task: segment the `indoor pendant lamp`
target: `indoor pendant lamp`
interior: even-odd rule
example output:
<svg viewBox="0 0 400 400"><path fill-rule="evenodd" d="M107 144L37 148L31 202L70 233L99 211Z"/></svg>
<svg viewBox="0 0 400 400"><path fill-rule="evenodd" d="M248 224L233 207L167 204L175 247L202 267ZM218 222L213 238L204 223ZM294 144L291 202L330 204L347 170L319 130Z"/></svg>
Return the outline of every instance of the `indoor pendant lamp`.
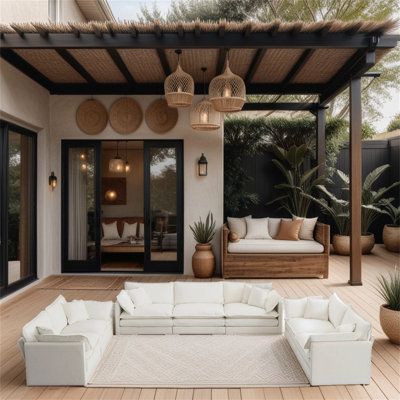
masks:
<svg viewBox="0 0 400 400"><path fill-rule="evenodd" d="M204 95L202 100L192 107L190 114L190 123L192 128L196 130L203 131L210 131L215 130L220 128L220 113L214 109L213 104L206 98L205 83L205 73L207 69L204 67L200 69L203 71L203 89Z"/></svg>
<svg viewBox="0 0 400 400"><path fill-rule="evenodd" d="M209 86L209 98L215 109L216 110L222 112L235 112L241 110L245 101L246 95L246 89L245 84L242 78L232 72L229 66L229 51L228 54L225 71L220 75L213 78Z"/></svg>
<svg viewBox="0 0 400 400"><path fill-rule="evenodd" d="M173 108L183 107L187 107L191 105L194 92L194 82L192 77L187 73L183 71L180 65L180 54L183 52L180 50L175 50L178 58L178 62L176 70L165 79L164 86L165 96L169 107L175 107Z"/></svg>
<svg viewBox="0 0 400 400"><path fill-rule="evenodd" d="M129 162L128 159L127 149L128 141L125 141L125 172L128 173L131 171L131 167Z"/></svg>
<svg viewBox="0 0 400 400"><path fill-rule="evenodd" d="M116 173L120 173L125 171L125 164L121 157L119 156L118 149L119 143L117 140L117 149L116 156L109 161L109 171L112 172Z"/></svg>

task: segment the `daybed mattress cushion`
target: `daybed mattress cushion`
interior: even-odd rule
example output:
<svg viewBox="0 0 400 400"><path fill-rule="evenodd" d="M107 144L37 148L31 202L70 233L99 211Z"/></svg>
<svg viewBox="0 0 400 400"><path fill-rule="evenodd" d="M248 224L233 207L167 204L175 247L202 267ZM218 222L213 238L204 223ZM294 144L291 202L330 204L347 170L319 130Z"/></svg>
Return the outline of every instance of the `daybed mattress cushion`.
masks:
<svg viewBox="0 0 400 400"><path fill-rule="evenodd" d="M222 304L212 303L189 303L187 304L179 304L175 306L173 313L173 317L176 318L224 318L224 309Z"/></svg>
<svg viewBox="0 0 400 400"><path fill-rule="evenodd" d="M305 240L291 241L285 240L263 239L242 239L237 242L228 244L228 253L247 253L286 254L309 254L324 253L324 246L315 241Z"/></svg>
<svg viewBox="0 0 400 400"><path fill-rule="evenodd" d="M278 317L278 313L276 311L272 311L268 313L266 313L265 309L242 303L230 303L224 305L225 314L227 318L240 318L238 319L247 318L256 318L271 319L275 319Z"/></svg>

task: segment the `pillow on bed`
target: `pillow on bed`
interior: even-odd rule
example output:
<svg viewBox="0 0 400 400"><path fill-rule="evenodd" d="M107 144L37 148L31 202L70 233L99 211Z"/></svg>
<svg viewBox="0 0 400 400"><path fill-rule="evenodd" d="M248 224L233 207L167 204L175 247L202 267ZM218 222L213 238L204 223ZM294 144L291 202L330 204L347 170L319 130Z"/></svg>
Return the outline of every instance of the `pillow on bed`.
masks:
<svg viewBox="0 0 400 400"><path fill-rule="evenodd" d="M116 239L120 239L120 236L118 232L117 225L117 221L115 221L113 222L108 224L103 222L102 224L103 230L103 239L111 240Z"/></svg>
<svg viewBox="0 0 400 400"><path fill-rule="evenodd" d="M136 237L137 235L137 224L136 222L131 224L124 222L122 237L124 239L126 239L130 237L131 236Z"/></svg>

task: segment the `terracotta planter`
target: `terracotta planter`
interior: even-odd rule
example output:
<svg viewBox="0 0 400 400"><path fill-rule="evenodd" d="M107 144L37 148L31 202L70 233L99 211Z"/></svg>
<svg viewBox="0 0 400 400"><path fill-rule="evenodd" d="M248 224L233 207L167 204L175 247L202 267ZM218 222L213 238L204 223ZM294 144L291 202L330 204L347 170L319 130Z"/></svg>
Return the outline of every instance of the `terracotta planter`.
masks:
<svg viewBox="0 0 400 400"><path fill-rule="evenodd" d="M332 243L335 253L341 255L350 255L350 236L340 235L333 235ZM374 246L375 242L375 238L373 234L370 234L361 236L361 240L362 254L370 254Z"/></svg>
<svg viewBox="0 0 400 400"><path fill-rule="evenodd" d="M380 323L382 328L384 332L388 337L391 342L396 344L400 344L400 311L391 310L385 305L381 305L380 310Z"/></svg>
<svg viewBox="0 0 400 400"><path fill-rule="evenodd" d="M213 253L211 244L196 244L196 250L192 258L192 266L193 272L195 277L200 278L210 278L213 276L215 269L215 258Z"/></svg>
<svg viewBox="0 0 400 400"><path fill-rule="evenodd" d="M392 225L385 225L383 231L383 241L387 250L394 252L400 252L400 226Z"/></svg>

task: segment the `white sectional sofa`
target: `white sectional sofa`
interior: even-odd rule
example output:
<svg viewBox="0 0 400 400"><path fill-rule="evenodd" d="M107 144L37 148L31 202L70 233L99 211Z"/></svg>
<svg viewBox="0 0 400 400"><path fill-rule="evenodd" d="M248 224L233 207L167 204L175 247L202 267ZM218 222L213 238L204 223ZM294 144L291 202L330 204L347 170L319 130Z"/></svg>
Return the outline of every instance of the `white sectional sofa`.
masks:
<svg viewBox="0 0 400 400"><path fill-rule="evenodd" d="M114 314L116 334L278 334L283 332L283 303L276 291L272 290L272 284L251 285L241 282L184 282L150 283L126 282L124 288L123 294L133 297L134 309L129 309L129 304L123 309L118 298L115 304L115 310ZM137 292L139 298L134 298L133 290ZM268 294L270 303L266 302Z"/></svg>
<svg viewBox="0 0 400 400"><path fill-rule="evenodd" d="M371 371L371 354L373 342L371 335L371 324L357 315L351 307L340 300L334 293L329 299L316 298L290 299L285 299L285 335L305 373L312 385L335 385L358 384L369 384Z"/></svg>
<svg viewBox="0 0 400 400"><path fill-rule="evenodd" d="M81 301L72 304L79 306L78 315L65 313L65 304L70 305L61 294L56 300L23 327L22 336L18 342L26 365L26 378L28 386L41 385L85 385L100 361L113 334L113 302Z"/></svg>

